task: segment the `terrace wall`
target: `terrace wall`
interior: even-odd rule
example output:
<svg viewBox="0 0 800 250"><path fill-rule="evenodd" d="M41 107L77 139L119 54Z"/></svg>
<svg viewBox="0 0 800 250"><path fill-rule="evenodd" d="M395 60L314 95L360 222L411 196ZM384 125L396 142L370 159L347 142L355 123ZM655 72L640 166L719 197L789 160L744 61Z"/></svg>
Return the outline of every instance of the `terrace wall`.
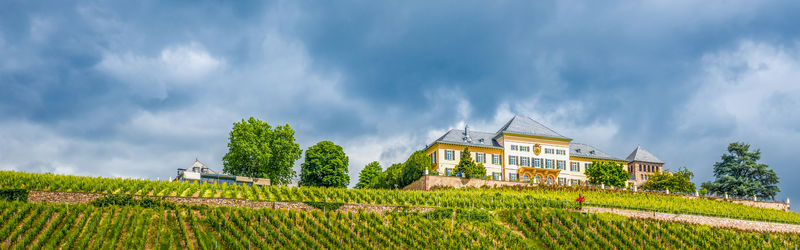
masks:
<svg viewBox="0 0 800 250"><path fill-rule="evenodd" d="M612 213L632 218L651 219L673 222L694 224L701 225L706 225L718 228L727 228L750 231L765 232L794 233L800 232L800 225L767 222L743 220L727 218L700 216L695 215L677 214L617 209L612 208L590 207L583 207L582 211L589 213Z"/></svg>
<svg viewBox="0 0 800 250"><path fill-rule="evenodd" d="M426 175L408 185L409 186L404 187L405 190L430 190L434 187L451 187L455 188L474 187L481 187L485 186L492 187L517 186L529 186L529 183L521 182L502 181L478 179L469 179L457 177L432 175Z"/></svg>
<svg viewBox="0 0 800 250"><path fill-rule="evenodd" d="M242 199L216 198L190 197L183 197L165 196L164 199L177 204L192 205L224 206L258 208L287 209L309 211L315 209L304 202L264 201L253 201ZM32 190L29 193L28 202L35 202L65 203L76 204L86 204L98 198L105 196L105 194L95 193L64 192L40 191ZM382 213L403 209L412 211L425 212L433 210L433 207L406 207L383 205L357 204L344 204L336 211L349 212L367 212ZM134 197L138 198L143 197L135 194Z"/></svg>
<svg viewBox="0 0 800 250"><path fill-rule="evenodd" d="M739 200L731 200L731 202L739 204L741 204L749 206L765 208L772 209L787 211L790 211L790 205L789 203L779 202L761 202L757 201Z"/></svg>

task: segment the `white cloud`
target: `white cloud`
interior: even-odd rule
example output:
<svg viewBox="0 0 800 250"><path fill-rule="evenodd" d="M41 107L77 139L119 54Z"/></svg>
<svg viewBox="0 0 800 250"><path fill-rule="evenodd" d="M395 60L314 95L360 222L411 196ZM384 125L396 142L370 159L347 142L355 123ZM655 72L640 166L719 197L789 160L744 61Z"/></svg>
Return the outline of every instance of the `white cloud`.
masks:
<svg viewBox="0 0 800 250"><path fill-rule="evenodd" d="M800 137L800 131L797 127L800 122L800 80L800 43L796 43L792 46L780 46L762 42L742 41L737 48L708 54L703 57L703 73L695 78L700 85L699 89L684 106L685 111L678 115L679 126L678 131L687 135L692 139L681 145L681 157L691 160L683 160L696 167L703 167L698 176L710 179L711 166L725 150L729 142L743 141L751 144L751 149L762 149L762 160L778 172L779 176L790 176L797 173L796 167L787 165L794 161Z"/></svg>
<svg viewBox="0 0 800 250"><path fill-rule="evenodd" d="M686 112L682 113L682 130L704 130L709 126L724 126L731 123L732 136L760 135L757 137L768 140L783 140L800 135L796 127L800 120L800 113L796 108L800 106L800 46L787 48L744 40L736 50L719 52L707 55L703 58L704 65L704 74L697 79L702 85L686 106Z"/></svg>
<svg viewBox="0 0 800 250"><path fill-rule="evenodd" d="M195 85L205 82L211 74L224 66L224 60L212 56L198 43L192 42L187 44L167 47L161 50L160 55L156 57L151 57L130 52L124 53L105 52L101 61L96 65L97 69L110 75L130 85L131 89L137 93L149 97L163 99L167 97L167 91L173 87L184 85Z"/></svg>

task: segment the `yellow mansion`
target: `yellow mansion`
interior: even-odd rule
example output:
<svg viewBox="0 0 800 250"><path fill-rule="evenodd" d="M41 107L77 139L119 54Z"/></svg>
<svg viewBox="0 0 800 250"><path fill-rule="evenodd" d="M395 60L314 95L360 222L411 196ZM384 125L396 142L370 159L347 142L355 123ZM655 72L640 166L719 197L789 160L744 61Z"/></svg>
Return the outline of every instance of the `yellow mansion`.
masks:
<svg viewBox="0 0 800 250"><path fill-rule="evenodd" d="M520 181L528 181L532 180L536 183L541 183L567 185L585 185L587 178L584 171L594 161L609 161L626 165L626 172L643 164L632 156L625 160L614 157L590 145L575 142L528 117L522 116L515 116L496 132L487 132L471 131L467 128L450 130L427 147L425 150L440 175L454 175L453 171L459 160L461 151L468 146L472 159L479 163L483 163L489 176L495 180ZM631 174L631 183L642 185L641 177L647 177L639 172L637 167L636 174ZM638 146L634 153L644 150ZM659 162L659 170L663 163Z"/></svg>

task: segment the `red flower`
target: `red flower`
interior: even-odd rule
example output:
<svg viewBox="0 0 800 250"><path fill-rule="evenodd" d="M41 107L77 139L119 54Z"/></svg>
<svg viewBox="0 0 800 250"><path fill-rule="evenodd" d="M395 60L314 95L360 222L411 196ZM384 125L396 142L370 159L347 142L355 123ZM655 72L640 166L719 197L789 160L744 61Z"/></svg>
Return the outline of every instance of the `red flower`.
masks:
<svg viewBox="0 0 800 250"><path fill-rule="evenodd" d="M576 202L584 202L585 198L586 197L581 196L580 194L579 196L576 200Z"/></svg>

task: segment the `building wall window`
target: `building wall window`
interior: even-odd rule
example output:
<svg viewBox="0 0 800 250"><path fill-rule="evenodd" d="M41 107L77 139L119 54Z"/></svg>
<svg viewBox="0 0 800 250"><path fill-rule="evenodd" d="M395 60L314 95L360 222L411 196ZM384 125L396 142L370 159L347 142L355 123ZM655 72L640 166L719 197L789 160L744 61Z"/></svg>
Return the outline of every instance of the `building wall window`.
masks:
<svg viewBox="0 0 800 250"><path fill-rule="evenodd" d="M584 163L584 171L588 171L589 167L591 166L591 163Z"/></svg>
<svg viewBox="0 0 800 250"><path fill-rule="evenodd" d="M558 160L557 163L557 169L564 170L566 169L565 164L566 166L565 161L562 160Z"/></svg>
<svg viewBox="0 0 800 250"><path fill-rule="evenodd" d="M548 154L554 154L554 149L550 148L545 148L545 153Z"/></svg>
<svg viewBox="0 0 800 250"><path fill-rule="evenodd" d="M561 185L566 185L566 178L558 178L558 184Z"/></svg>
<svg viewBox="0 0 800 250"><path fill-rule="evenodd" d="M525 167L529 166L529 158L527 157L520 157L520 160L521 166L527 166Z"/></svg>
<svg viewBox="0 0 800 250"><path fill-rule="evenodd" d="M501 174L502 173L497 172L493 172L492 175L493 180L500 180Z"/></svg>
<svg viewBox="0 0 800 250"><path fill-rule="evenodd" d="M528 146L521 146L520 145L519 150L525 152L530 152L530 147Z"/></svg>
<svg viewBox="0 0 800 250"><path fill-rule="evenodd" d="M437 159L436 155L437 157L437 152L434 152L430 154L431 163L434 164L436 164Z"/></svg>
<svg viewBox="0 0 800 250"><path fill-rule="evenodd" d="M517 156L509 156L509 165L518 165L517 160Z"/></svg>
<svg viewBox="0 0 800 250"><path fill-rule="evenodd" d="M492 163L496 165L500 165L501 163L501 156L496 154L492 154Z"/></svg>
<svg viewBox="0 0 800 250"><path fill-rule="evenodd" d="M534 158L533 161L533 167L540 168L542 167L542 159L538 158Z"/></svg>
<svg viewBox="0 0 800 250"><path fill-rule="evenodd" d="M509 180L512 181L517 181L518 179L518 174L514 173L509 173Z"/></svg>
<svg viewBox="0 0 800 250"><path fill-rule="evenodd" d="M485 163L485 153L476 153L476 162L481 163Z"/></svg>
<svg viewBox="0 0 800 250"><path fill-rule="evenodd" d="M559 155L565 155L566 153L566 151L564 150L556 150L556 154Z"/></svg>
<svg viewBox="0 0 800 250"><path fill-rule="evenodd" d="M454 150L445 150L445 159L448 160L453 160L455 159L454 154Z"/></svg>
<svg viewBox="0 0 800 250"><path fill-rule="evenodd" d="M448 176L452 176L453 174L453 168L446 168L445 171L445 175Z"/></svg>
<svg viewBox="0 0 800 250"><path fill-rule="evenodd" d="M510 146L511 150L514 150L515 151L519 149L520 148L516 145L512 145Z"/></svg>
<svg viewBox="0 0 800 250"><path fill-rule="evenodd" d="M579 172L580 170L580 164L577 162L571 162L571 165L570 170L572 171Z"/></svg>
<svg viewBox="0 0 800 250"><path fill-rule="evenodd" d="M548 159L544 162L547 164L544 166L548 169L553 169L554 167L554 161L550 159Z"/></svg>

